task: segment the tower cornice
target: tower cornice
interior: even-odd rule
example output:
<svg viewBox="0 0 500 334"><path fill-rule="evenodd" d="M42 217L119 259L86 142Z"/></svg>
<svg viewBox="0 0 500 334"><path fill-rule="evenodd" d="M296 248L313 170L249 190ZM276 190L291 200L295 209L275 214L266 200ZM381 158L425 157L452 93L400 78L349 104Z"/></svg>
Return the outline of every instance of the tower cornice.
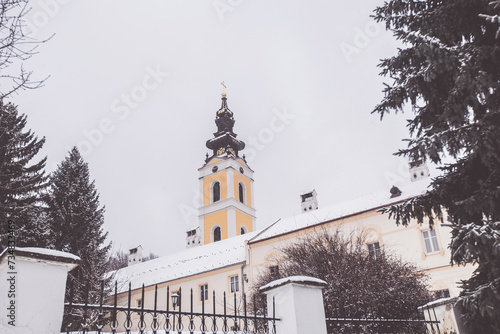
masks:
<svg viewBox="0 0 500 334"><path fill-rule="evenodd" d="M244 204L232 197L224 200L219 201L206 206L199 207L199 217L203 217L205 215L220 211L225 210L232 207L239 210L252 217L252 218L256 218L256 209L255 209Z"/></svg>

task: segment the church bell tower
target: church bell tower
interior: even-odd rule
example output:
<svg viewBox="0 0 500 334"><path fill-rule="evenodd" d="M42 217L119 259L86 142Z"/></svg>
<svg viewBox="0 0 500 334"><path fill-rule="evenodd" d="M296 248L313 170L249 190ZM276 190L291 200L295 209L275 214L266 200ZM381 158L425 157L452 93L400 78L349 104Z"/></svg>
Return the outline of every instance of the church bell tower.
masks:
<svg viewBox="0 0 500 334"><path fill-rule="evenodd" d="M228 108L225 88L222 94L222 104L220 109L216 112L215 119L217 130L214 134L214 138L209 139L206 143L207 148L212 149L212 155L207 154L204 165L199 169L200 190L203 195L201 206L199 210L199 220L202 244L207 244L254 231L256 218L255 213L253 193L253 171L247 164L244 156L240 157L239 152L244 149L245 143L237 138L237 136L233 131L234 121L233 112Z"/></svg>

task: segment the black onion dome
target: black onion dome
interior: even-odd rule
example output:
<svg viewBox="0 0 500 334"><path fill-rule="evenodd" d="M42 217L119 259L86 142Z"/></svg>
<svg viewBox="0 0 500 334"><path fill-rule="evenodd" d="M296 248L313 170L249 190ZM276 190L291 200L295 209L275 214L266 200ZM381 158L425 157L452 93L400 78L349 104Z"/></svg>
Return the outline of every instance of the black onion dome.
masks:
<svg viewBox="0 0 500 334"><path fill-rule="evenodd" d="M217 126L217 132L214 133L214 137L206 142L206 146L213 151L213 155L221 155L225 153L237 156L240 150L244 149L245 145L243 141L236 139L237 135L233 131L235 121L233 116L233 112L228 108L226 94L222 93L222 104L220 109L216 113L215 122Z"/></svg>

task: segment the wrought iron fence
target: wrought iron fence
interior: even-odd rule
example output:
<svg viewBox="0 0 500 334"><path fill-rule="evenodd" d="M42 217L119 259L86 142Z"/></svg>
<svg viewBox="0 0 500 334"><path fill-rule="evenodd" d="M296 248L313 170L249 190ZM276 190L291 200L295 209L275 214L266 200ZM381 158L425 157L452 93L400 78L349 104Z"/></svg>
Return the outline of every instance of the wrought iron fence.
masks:
<svg viewBox="0 0 500 334"><path fill-rule="evenodd" d="M247 314L247 299L244 293L242 297L242 308L238 313L236 294L234 294L233 313L227 312L228 304L225 291L223 295L222 313L216 313L215 290L213 294L211 313L206 309L205 302L201 302L201 312L194 312L193 292L191 288L189 295L190 304L189 311L182 310L182 289L178 291L178 302L170 307L170 288L167 287L166 309L158 308L158 285L155 286L153 308L145 308L145 289L143 284L141 294L142 298L140 307L132 307L131 302L132 291L129 283L126 307L118 304L117 284L115 282L114 294L111 298L112 305L105 304L104 283L101 287L100 304L90 304L87 296L87 303L73 303L72 295L65 307L63 329L66 333L96 334L115 333L140 334L199 333L203 334L207 333L270 334L276 334L276 322L280 320L275 315L275 304L273 298L272 317L257 315L255 299L253 314Z"/></svg>
<svg viewBox="0 0 500 334"><path fill-rule="evenodd" d="M396 319L374 318L326 318L328 334L346 333L364 333L369 334L373 333L396 334L441 334L438 326L439 322L437 319L433 320L417 319Z"/></svg>

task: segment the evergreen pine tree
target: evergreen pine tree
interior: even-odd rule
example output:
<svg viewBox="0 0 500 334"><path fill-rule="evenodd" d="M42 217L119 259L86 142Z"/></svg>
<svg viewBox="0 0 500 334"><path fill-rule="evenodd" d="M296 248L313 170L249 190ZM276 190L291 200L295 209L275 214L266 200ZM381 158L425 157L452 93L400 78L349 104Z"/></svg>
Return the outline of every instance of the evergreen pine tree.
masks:
<svg viewBox="0 0 500 334"><path fill-rule="evenodd" d="M472 278L464 282L460 301L467 312L467 319L474 332L491 333L500 333L500 109L500 39L496 39L498 25L490 20L485 20L484 16L494 17L499 9L488 5L489 0L451 0L447 1L425 0L392 0L375 9L375 19L384 23L404 45L395 56L381 61L382 75L390 77L393 81L384 88L385 97L373 110L382 117L391 111L403 111L404 105L410 105L414 116L408 123L410 135L407 148L400 150L397 154L407 156L413 160L428 159L441 166L442 175L434 179L430 190L424 195L414 200L389 210L396 218L398 223L407 224L413 217L420 222L427 216L432 224L435 218L441 221L447 219L453 230L452 249L452 262L457 264L476 263L477 267ZM444 164L441 160L446 156L453 158L454 163Z"/></svg>
<svg viewBox="0 0 500 334"><path fill-rule="evenodd" d="M16 246L21 247L36 247L54 249L54 236L51 221L47 209L44 205L33 205L28 207L20 213L19 221L22 222L21 226L17 226L17 231Z"/></svg>
<svg viewBox="0 0 500 334"><path fill-rule="evenodd" d="M73 302L83 302L87 301L95 303L99 301L101 285L106 270L108 254L111 245L105 245L105 240L107 236L102 227L104 220L104 207L100 207L98 194L94 181L90 181L88 164L82 158L76 146L50 177L50 193L48 201L49 211L54 237L54 245L55 249L75 254L81 258L80 265L69 273L67 288L67 300L69 297L71 286L73 287Z"/></svg>
<svg viewBox="0 0 500 334"><path fill-rule="evenodd" d="M0 99L0 221L0 248L6 247L6 240L5 236L7 227L6 221L10 219L16 223L16 229L18 234L16 246L46 246L45 240L33 239L26 239L22 236L29 232L31 228L39 223L36 213L40 210L41 198L47 186L47 177L44 171L46 157L37 162L33 161L45 142L45 138L40 139L30 130L25 130L27 119L26 115L19 115L17 107L10 103L5 104Z"/></svg>

